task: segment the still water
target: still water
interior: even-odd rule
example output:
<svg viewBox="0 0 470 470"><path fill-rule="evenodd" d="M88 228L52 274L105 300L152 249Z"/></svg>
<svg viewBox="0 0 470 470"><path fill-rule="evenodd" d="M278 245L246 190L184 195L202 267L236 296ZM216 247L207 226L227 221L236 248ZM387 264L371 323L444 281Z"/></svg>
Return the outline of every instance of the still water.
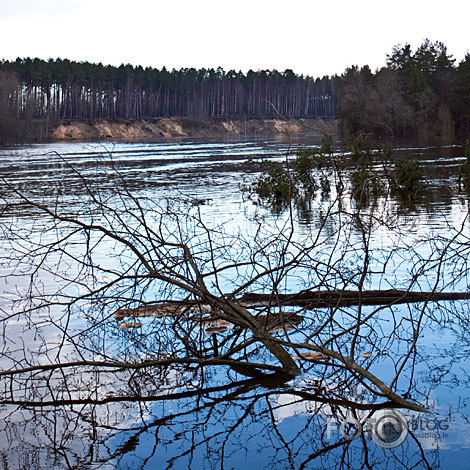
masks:
<svg viewBox="0 0 470 470"><path fill-rule="evenodd" d="M263 384L227 367L199 368L193 365L106 376L91 366L64 380L50 372L31 372L23 382L21 377L1 377L0 468L143 468L230 468L313 469L338 468L470 468L469 315L467 300L429 304L401 304L382 311L359 340L369 370L387 384L397 375L398 359L404 357L413 338L413 321L426 308L417 343L397 383L397 392L424 406L430 413L401 410L410 432L402 444L389 450L377 444L370 430L354 440L345 439L343 424L352 419L366 421L367 409L352 410L343 399L351 398L357 403L379 403L387 400L370 394L366 383L330 373L324 364L301 362L303 374L286 383ZM53 144L0 150L0 176L4 179L3 190L1 267L2 295L0 302L3 343L0 359L3 370L55 362L56 354L63 361L112 359L124 361L158 359L176 354L185 342L172 336L173 319L140 318L138 329L121 329L112 313L119 304L119 298L106 310L65 309L61 304L29 307L28 315L13 315L26 307L13 301L41 297L42 291L59 290L66 296L83 295L87 287L69 258L57 251L42 268L33 293L28 282L31 270L18 263L19 258L25 261L31 246L47 245L60 230L49 228L50 219L39 216L40 210L24 204L19 192L66 215L79 213L88 220L89 191L99 193L108 207L125 209L126 202L120 195L126 191L135 199L162 205L177 200L209 227L221 227L228 242L219 256L235 261L246 248L239 240L255 240L261 226L264 236L289 229L289 211L276 212L255 203L245 190L260 174L259 159L282 162L299 146L319 144L318 135L294 142L278 140L234 141L182 141L118 144ZM464 292L468 290L466 265L468 199L458 188L458 166L464 159L460 146L421 147L407 143L398 147L393 158L418 159L426 181L419 201L409 205L390 197L378 204L380 213L396 219L399 228L380 224L370 230L371 264L365 286L369 289L407 288L413 273L420 272L412 290L431 290L436 282L436 265L428 271L418 271L423 259L433 259L433 252L459 232L458 244L443 266L450 273L437 283L437 289ZM316 260L328 259L331 267L350 265L351 273L363 260L354 248L362 243L362 233L353 226L346 232L337 232L337 219L324 224L329 202L319 198L306 210L292 209L293 240L300 244L319 234ZM327 279L334 288L345 273L310 272L310 266L301 266L283 281L283 290L295 292ZM93 260L98 267L106 266L97 282L131 265L125 255L117 258L114 244L105 242ZM313 331L329 309L319 309L303 320L302 330L291 333L301 341L306 331ZM223 273L221 290L230 292L237 280L254 273L237 269ZM230 338L231 330L201 337L204 344ZM138 294L148 301L163 293L158 286L150 286ZM347 323L356 310L352 307L342 309L337 327ZM249 350L259 361L274 361L262 350ZM25 228L28 235L21 241L11 236ZM84 245L81 239L71 251L78 256ZM344 203L353 213L355 204L346 198ZM375 307L363 306L364 317ZM182 228L169 222L169 232ZM65 281L71 278L77 280L78 287Z"/></svg>

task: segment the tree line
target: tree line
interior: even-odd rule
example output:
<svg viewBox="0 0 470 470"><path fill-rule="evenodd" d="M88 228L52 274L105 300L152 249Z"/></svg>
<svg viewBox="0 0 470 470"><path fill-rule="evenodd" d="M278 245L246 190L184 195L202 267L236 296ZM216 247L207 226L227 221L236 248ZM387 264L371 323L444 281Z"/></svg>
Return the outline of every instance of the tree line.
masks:
<svg viewBox="0 0 470 470"><path fill-rule="evenodd" d="M468 53L458 65L443 43L426 40L414 51L409 44L395 46L391 53L387 55L386 65L373 73L368 65L361 68L354 66L347 69L338 81L338 116L341 120L343 130L346 134L355 135L362 132L387 137L403 137L414 136L419 137L436 136L452 140L456 133L465 136L470 135L470 57Z"/></svg>
<svg viewBox="0 0 470 470"><path fill-rule="evenodd" d="M52 118L67 119L138 119L162 116L236 116L267 117L279 115L290 116L334 116L336 111L334 98L334 81L328 77L318 79L294 74L293 70L277 71L250 71L245 74L234 70L186 68L175 70L135 67L131 65L122 65L118 67L59 59L46 61L26 58L12 62L2 61L0 65L3 86L7 87L8 105L22 120L30 115L34 119Z"/></svg>

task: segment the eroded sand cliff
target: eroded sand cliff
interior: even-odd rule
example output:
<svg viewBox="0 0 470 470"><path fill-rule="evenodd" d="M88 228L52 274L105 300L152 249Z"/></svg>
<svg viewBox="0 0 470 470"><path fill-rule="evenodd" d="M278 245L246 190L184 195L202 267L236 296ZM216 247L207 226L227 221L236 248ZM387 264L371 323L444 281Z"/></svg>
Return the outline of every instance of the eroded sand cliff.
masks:
<svg viewBox="0 0 470 470"><path fill-rule="evenodd" d="M212 137L254 135L298 134L302 133L319 132L335 133L335 122L325 122L319 119L232 119L180 117L163 117L159 118L132 121L128 120L63 121L52 129L52 140L61 141L133 141L177 137Z"/></svg>

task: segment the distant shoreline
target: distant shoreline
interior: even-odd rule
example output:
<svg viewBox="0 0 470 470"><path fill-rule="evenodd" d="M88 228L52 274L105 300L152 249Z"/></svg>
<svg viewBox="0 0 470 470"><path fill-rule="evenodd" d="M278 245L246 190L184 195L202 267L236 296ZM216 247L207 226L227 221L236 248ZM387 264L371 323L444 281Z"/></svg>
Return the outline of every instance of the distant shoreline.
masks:
<svg viewBox="0 0 470 470"><path fill-rule="evenodd" d="M162 117L156 118L133 120L118 119L106 120L63 120L50 128L48 140L56 142L72 142L95 141L99 142L114 141L141 141L179 137L230 137L257 136L296 135L314 132L336 134L337 128L336 120L325 120L318 118L279 118L275 119L245 118L178 117Z"/></svg>

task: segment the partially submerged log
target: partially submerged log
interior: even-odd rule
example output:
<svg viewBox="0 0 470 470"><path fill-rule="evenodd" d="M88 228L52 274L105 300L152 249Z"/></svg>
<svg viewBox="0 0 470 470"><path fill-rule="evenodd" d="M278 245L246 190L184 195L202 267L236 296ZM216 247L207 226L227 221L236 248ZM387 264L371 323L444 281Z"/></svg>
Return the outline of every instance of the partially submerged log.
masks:
<svg viewBox="0 0 470 470"><path fill-rule="evenodd" d="M134 329L140 328L142 327L142 323L137 321L133 321L129 322L125 321L121 321L119 325L121 329L127 329L136 328Z"/></svg>
<svg viewBox="0 0 470 470"><path fill-rule="evenodd" d="M299 354L295 354L294 357L299 360L304 360L318 362L316 361L327 360L330 358L327 355L319 352L308 351Z"/></svg>
<svg viewBox="0 0 470 470"><path fill-rule="evenodd" d="M126 317L174 317L189 309L195 309L195 303L191 303L174 301L169 301L167 302L147 304L134 308L120 308L113 314L119 322Z"/></svg>
<svg viewBox="0 0 470 470"><path fill-rule="evenodd" d="M202 311L196 306L187 305L174 302L169 303L125 309L120 309L115 312L115 317L120 323L120 328L129 328L142 326L140 322L134 321L122 321L125 317L129 317L133 318L153 316L157 317L172 316L176 316L186 311ZM292 329L305 318L292 312L274 312L267 315L259 315L255 317L260 326L268 331L281 331L285 329ZM216 314L211 314L204 318L200 318L201 325L205 326L205 332L209 334L214 334L226 331L235 325L223 319L217 318Z"/></svg>
<svg viewBox="0 0 470 470"><path fill-rule="evenodd" d="M432 301L455 300L470 299L470 293L442 292L418 292L389 289L390 290L350 291L346 290L316 291L306 290L292 294L267 294L247 293L242 296L240 301L246 304L259 305L282 306L297 306L309 308L344 307L359 305L383 305Z"/></svg>
<svg viewBox="0 0 470 470"><path fill-rule="evenodd" d="M240 298L233 301L246 308L263 307L271 307L294 306L302 307L307 309L345 307L360 305L392 305L406 303L415 303L419 302L470 299L470 292L418 292L391 289L387 290L353 291L346 290L316 291L306 290L291 294L268 294L246 293ZM209 315L202 321L211 322L217 320L217 313L212 311L211 306L194 301L168 301L164 302L144 305L134 308L120 308L115 313L116 319L120 321L127 317L175 317L187 312L205 314ZM270 318L276 318L274 314L270 314ZM263 320L261 315L258 320ZM288 315L284 311L283 316ZM278 327L282 327L281 323Z"/></svg>

